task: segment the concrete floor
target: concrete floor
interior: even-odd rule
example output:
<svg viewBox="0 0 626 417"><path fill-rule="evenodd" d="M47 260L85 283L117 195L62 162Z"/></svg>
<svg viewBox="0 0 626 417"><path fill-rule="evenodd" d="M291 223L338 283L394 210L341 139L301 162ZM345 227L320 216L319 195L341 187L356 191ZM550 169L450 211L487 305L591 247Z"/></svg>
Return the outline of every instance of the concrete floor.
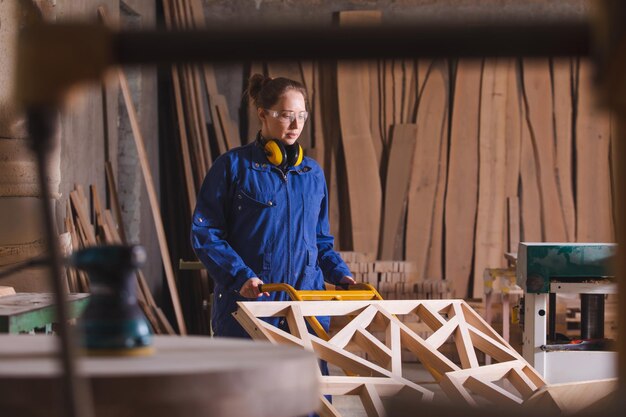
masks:
<svg viewBox="0 0 626 417"><path fill-rule="evenodd" d="M436 401L448 402L447 398L443 393L438 385L431 376L420 363L412 363L408 362L403 364L404 377L434 392ZM343 417L368 417L364 409L358 396L335 396L332 403ZM345 375L340 369L331 365L329 369L331 375Z"/></svg>

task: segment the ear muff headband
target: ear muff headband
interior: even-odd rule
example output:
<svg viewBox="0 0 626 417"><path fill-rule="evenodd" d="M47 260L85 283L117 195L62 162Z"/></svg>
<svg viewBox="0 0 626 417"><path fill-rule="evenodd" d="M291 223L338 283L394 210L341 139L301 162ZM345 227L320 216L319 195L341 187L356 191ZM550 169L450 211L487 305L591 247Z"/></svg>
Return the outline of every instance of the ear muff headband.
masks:
<svg viewBox="0 0 626 417"><path fill-rule="evenodd" d="M274 165L279 167L282 166L284 162L287 159L285 147L277 140L272 139L268 140L264 146L265 152L267 156L268 161Z"/></svg>
<svg viewBox="0 0 626 417"><path fill-rule="evenodd" d="M281 168L291 166L295 167L301 164L303 160L303 150L299 143L295 143L288 149L281 141L274 139L270 139L265 142L264 148L268 161L274 165Z"/></svg>

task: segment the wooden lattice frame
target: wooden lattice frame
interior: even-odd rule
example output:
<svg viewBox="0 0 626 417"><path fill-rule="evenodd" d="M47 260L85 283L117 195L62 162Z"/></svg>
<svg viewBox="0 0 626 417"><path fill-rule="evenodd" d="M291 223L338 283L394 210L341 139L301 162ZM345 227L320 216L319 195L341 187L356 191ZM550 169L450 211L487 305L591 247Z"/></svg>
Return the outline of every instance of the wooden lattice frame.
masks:
<svg viewBox="0 0 626 417"><path fill-rule="evenodd" d="M492 383L506 376L521 394L521 401L514 401L511 396L509 403L519 403L546 383L541 376L492 328L463 300L371 300L363 301L240 302L235 317L254 339L294 345L313 351L321 358L345 370L349 377L324 377L323 394L341 395L335 385L346 384L349 379L354 386L348 392L360 395L369 416L381 415L379 396L389 394L394 383L404 384L426 400L432 399L432 392L403 378L401 354L403 349L413 352L450 398L472 404L468 389L494 403L502 403L504 394ZM327 341L308 333L305 320L309 316L347 316L352 319ZM415 316L432 331L427 337L420 337L398 317ZM452 336L460 364L454 362L439 350ZM260 319L265 317L283 317L289 325L289 333L275 327ZM480 366L477 351L481 351L498 363L494 365ZM367 354L367 359L358 356L350 351L356 345ZM324 415L338 415L330 404L324 403L329 411ZM378 384L366 378L377 378L388 382ZM385 335L379 339L373 333ZM519 370L524 376L517 377ZM498 377L500 371L505 373Z"/></svg>

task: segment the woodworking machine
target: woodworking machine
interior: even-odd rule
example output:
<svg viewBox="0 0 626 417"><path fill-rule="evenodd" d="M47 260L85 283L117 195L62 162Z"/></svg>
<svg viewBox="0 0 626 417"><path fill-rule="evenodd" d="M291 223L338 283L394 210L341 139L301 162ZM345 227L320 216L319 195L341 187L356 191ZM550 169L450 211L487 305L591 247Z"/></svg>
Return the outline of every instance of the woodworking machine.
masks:
<svg viewBox="0 0 626 417"><path fill-rule="evenodd" d="M617 356L615 342L604 338L604 311L606 295L617 293L613 263L617 248L616 244L602 243L519 243L516 282L524 291L523 306L523 357L544 376L549 383L560 383L617 377ZM581 338L570 340L556 333L556 294L579 294L581 302Z"/></svg>

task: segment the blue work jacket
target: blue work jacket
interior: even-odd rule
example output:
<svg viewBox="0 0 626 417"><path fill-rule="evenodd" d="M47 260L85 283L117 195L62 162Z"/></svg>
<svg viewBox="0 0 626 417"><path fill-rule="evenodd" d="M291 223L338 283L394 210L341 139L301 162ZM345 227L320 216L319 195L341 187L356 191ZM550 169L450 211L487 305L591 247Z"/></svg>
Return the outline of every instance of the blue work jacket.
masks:
<svg viewBox="0 0 626 417"><path fill-rule="evenodd" d="M291 168L285 173L268 161L259 140L245 146L234 149L222 155L215 161L204 180L193 216L191 235L193 249L215 282L212 316L213 331L216 336L247 337L246 333L232 316L238 301L251 301L237 292L249 278L258 277L265 283L287 283L300 290L324 290L324 280L336 284L345 276L351 276L350 271L333 247L334 239L330 233L328 218L328 196L323 171L313 159L305 157L300 165ZM288 295L283 292L276 292L256 300L288 301ZM328 330L329 317L317 317L321 324ZM275 319L265 320L282 328L285 323Z"/></svg>

